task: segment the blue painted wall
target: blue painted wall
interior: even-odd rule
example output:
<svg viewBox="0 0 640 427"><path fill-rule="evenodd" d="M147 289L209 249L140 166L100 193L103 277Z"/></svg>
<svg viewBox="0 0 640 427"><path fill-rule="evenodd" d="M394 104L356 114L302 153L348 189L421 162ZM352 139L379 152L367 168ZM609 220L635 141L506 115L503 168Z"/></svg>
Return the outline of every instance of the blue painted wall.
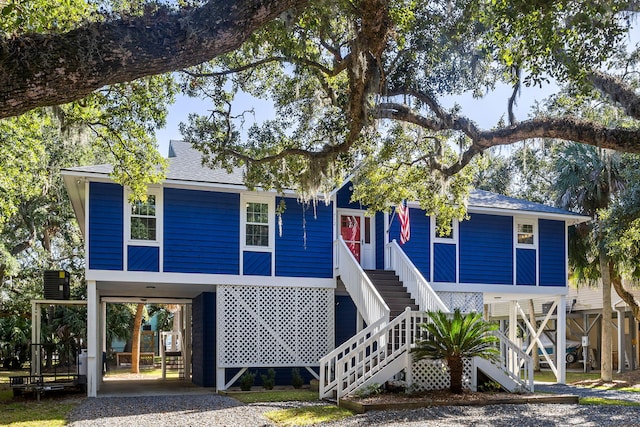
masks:
<svg viewBox="0 0 640 427"><path fill-rule="evenodd" d="M377 212L375 215L375 233L376 263L376 269L384 269L384 214L381 212Z"/></svg>
<svg viewBox="0 0 640 427"><path fill-rule="evenodd" d="M128 270L131 271L138 271L159 272L159 247L141 246L128 246L127 256Z"/></svg>
<svg viewBox="0 0 640 427"><path fill-rule="evenodd" d="M470 219L459 223L460 283L491 284L513 284L513 218L509 216L503 216L480 214L470 214Z"/></svg>
<svg viewBox="0 0 640 427"><path fill-rule="evenodd" d="M366 206L364 206L358 202L352 202L350 201L352 193L351 186L352 188L352 182L347 182L343 187L339 189L336 195L337 208L346 208L362 210L366 210Z"/></svg>
<svg viewBox="0 0 640 427"><path fill-rule="evenodd" d="M536 250L518 248L516 251L516 285L536 285Z"/></svg>
<svg viewBox="0 0 640 427"><path fill-rule="evenodd" d="M243 274L248 275L271 276L271 252L253 252L245 251L243 254Z"/></svg>
<svg viewBox="0 0 640 427"><path fill-rule="evenodd" d="M123 223L124 207L123 188L118 184L91 182L89 192L89 269L108 270L123 270L123 240L124 236Z"/></svg>
<svg viewBox="0 0 640 427"><path fill-rule="evenodd" d="M275 385L280 386L292 386L292 371L293 367L275 367ZM263 375L267 375L269 368L257 368L251 367L247 370L255 374L254 384L252 390L264 390L262 386L263 382L261 376ZM305 367L298 367L299 374L303 379L305 384L309 384L310 380L314 378ZM228 383L240 370L240 368L229 368L225 370L225 383ZM231 387L240 387L240 378ZM312 368L317 374L318 370L317 368Z"/></svg>
<svg viewBox="0 0 640 427"><path fill-rule="evenodd" d="M334 338L336 347L343 343L348 339L352 337L356 334L357 318L357 310L355 305L349 296L339 295L335 295L335 329Z"/></svg>
<svg viewBox="0 0 640 427"><path fill-rule="evenodd" d="M239 275L239 241L240 231L239 194L166 188L164 192L164 272L230 274Z"/></svg>
<svg viewBox="0 0 640 427"><path fill-rule="evenodd" d="M286 209L282 215L282 235L276 224L275 253L275 276L333 278L333 213L331 204L327 206L322 202L315 207L311 206L306 207L293 198L284 198ZM276 206L278 206L282 198L276 198Z"/></svg>
<svg viewBox="0 0 640 427"><path fill-rule="evenodd" d="M443 282L456 283L456 245L451 244L435 243L434 246L434 282Z"/></svg>
<svg viewBox="0 0 640 427"><path fill-rule="evenodd" d="M202 293L192 300L192 373L193 371L192 382L202 387L216 387L216 371L215 367L216 361L216 293Z"/></svg>
<svg viewBox="0 0 640 427"><path fill-rule="evenodd" d="M424 211L419 209L409 208L410 228L410 240L403 245L400 245L400 224L397 215L393 216L393 220L390 225L389 241L395 239L403 250L427 280L430 276L430 218L425 215Z"/></svg>
<svg viewBox="0 0 640 427"><path fill-rule="evenodd" d="M565 261L565 225L564 221L550 220L540 219L538 224L539 234L539 251L540 273L540 286L566 286L567 280L567 275Z"/></svg>

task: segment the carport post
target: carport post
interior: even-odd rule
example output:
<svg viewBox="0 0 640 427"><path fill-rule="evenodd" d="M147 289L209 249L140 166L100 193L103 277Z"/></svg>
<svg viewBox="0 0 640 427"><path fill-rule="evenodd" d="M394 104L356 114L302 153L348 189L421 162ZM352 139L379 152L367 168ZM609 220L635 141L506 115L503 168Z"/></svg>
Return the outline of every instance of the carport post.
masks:
<svg viewBox="0 0 640 427"><path fill-rule="evenodd" d="M558 298L557 311L557 318L556 322L557 324L556 331L557 329L556 342L557 350L556 355L558 376L557 377L557 382L561 384L566 384L566 303L566 296L561 294Z"/></svg>
<svg viewBox="0 0 640 427"><path fill-rule="evenodd" d="M97 361L98 352L100 354L100 360L102 355L99 351L100 346L99 337L99 329L100 325L99 312L99 305L96 282L95 280L87 280L87 348L88 352L87 365L87 393L88 397L97 397L98 366L102 366Z"/></svg>

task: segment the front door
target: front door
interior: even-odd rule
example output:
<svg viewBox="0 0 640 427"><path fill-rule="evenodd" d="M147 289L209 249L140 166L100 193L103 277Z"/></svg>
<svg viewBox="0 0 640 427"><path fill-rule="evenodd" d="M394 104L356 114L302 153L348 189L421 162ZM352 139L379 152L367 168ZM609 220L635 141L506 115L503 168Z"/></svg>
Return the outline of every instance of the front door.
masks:
<svg viewBox="0 0 640 427"><path fill-rule="evenodd" d="M340 234L357 261L361 264L364 269L371 269L375 268L375 251L373 235L374 228L372 223L373 218L365 216L362 212L357 212L351 213L342 213L340 216Z"/></svg>

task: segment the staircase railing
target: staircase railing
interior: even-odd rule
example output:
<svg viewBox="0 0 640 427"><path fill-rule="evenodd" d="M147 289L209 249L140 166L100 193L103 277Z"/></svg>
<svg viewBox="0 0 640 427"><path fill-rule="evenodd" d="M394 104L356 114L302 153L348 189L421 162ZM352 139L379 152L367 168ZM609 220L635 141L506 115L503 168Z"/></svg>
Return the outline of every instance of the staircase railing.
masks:
<svg viewBox="0 0 640 427"><path fill-rule="evenodd" d="M429 284L395 240L393 240L385 246L386 252L387 268L393 270L402 282L411 296L416 301L421 311L439 311L449 313L449 309L442 301Z"/></svg>
<svg viewBox="0 0 640 427"><path fill-rule="evenodd" d="M390 312L389 308L349 249L341 235L335 242L336 250L336 268L339 275L354 303L358 311L362 316L367 325L372 325L380 320L389 321Z"/></svg>
<svg viewBox="0 0 640 427"><path fill-rule="evenodd" d="M493 331L492 333L499 338L499 342L500 358L497 364L512 380L519 384L522 388L532 392L534 391L534 378L532 357L520 348L505 335L499 331Z"/></svg>
<svg viewBox="0 0 640 427"><path fill-rule="evenodd" d="M418 336L419 324L423 322L425 314L421 312L410 311L408 307L404 312L387 324L379 324L370 326L340 346L320 360L320 381L319 390L321 398L331 397L334 392L337 399L353 392L366 383L403 355L406 355ZM398 372L389 372L387 377L383 382Z"/></svg>

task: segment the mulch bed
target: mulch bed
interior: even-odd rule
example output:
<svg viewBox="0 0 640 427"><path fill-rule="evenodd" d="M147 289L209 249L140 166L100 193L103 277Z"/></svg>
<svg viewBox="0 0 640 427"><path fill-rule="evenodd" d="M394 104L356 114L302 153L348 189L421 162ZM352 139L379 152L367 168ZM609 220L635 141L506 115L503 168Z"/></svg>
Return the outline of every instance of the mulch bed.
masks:
<svg viewBox="0 0 640 427"><path fill-rule="evenodd" d="M479 406L499 404L551 403L578 403L578 396L572 395L561 395L521 394L498 392L477 392L465 391L461 394L454 394L446 390L428 392L417 395L410 395L398 393L385 393L364 398L348 397L340 400L339 406L350 409L358 413L362 413L373 410L385 410L412 409L433 406Z"/></svg>

